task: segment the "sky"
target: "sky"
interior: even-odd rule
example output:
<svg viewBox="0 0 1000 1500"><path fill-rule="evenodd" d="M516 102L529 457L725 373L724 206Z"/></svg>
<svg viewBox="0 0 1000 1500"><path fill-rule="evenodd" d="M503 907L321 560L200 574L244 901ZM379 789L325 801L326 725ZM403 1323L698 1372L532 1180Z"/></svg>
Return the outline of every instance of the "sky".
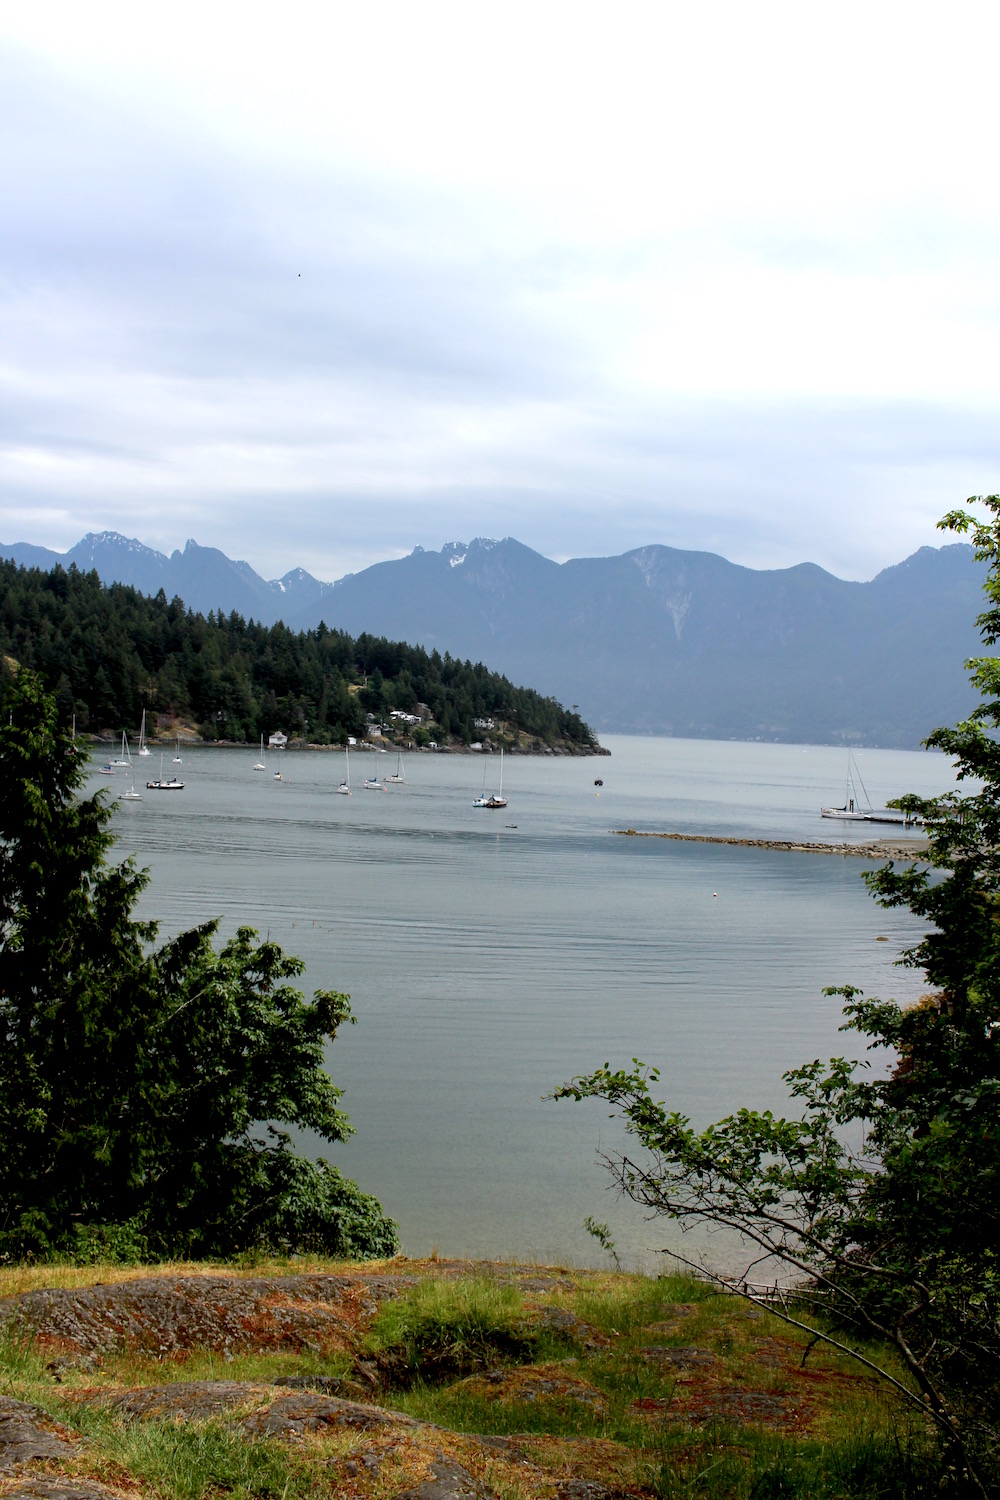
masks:
<svg viewBox="0 0 1000 1500"><path fill-rule="evenodd" d="M995 76L1000 14L986 5L625 4L287 4L59 5L37 0L0 17L0 538L66 550L87 532L114 529L169 553L192 536L275 577L298 565L324 580L449 540L512 536L552 558L610 555L653 543L711 551L757 569L814 561L842 577L863 578L942 538L934 523L969 495L1000 489L1000 194L997 190Z"/></svg>

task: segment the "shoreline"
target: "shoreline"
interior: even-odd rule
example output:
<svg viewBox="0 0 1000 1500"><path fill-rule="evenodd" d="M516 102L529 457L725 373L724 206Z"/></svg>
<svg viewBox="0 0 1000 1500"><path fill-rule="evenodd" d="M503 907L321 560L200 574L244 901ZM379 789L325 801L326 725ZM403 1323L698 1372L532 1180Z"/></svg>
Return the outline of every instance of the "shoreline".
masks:
<svg viewBox="0 0 1000 1500"><path fill-rule="evenodd" d="M927 840L900 841L887 838L858 842L842 842L836 843L756 838L702 834L648 831L627 828L609 830L614 836L661 839L672 841L704 843L770 850L777 852L802 852L884 859L917 861L925 857L928 846Z"/></svg>
<svg viewBox="0 0 1000 1500"><path fill-rule="evenodd" d="M471 746L439 744L433 748L429 746L403 746L390 742L384 747L364 740L353 746L292 741L281 749L266 747L272 754L299 753L314 751L325 753L342 753L348 747L362 753L391 753L396 750L406 754L497 756L500 750L474 750ZM504 746L505 755L539 758L574 758L611 757L611 751L602 746L576 748L563 744L551 746ZM255 753L259 750L256 742L200 739L181 735L179 748L200 749L233 749ZM115 739L80 733L77 738L79 743L89 743L96 749L114 748L119 742ZM175 745L175 737L168 740L147 740L151 753L155 750L165 753Z"/></svg>

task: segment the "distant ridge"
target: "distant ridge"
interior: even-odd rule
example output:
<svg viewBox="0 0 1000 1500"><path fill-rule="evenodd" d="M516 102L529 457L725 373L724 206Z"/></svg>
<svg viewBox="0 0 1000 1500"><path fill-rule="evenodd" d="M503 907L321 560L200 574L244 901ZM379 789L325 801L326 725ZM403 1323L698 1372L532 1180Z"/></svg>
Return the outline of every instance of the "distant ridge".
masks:
<svg viewBox="0 0 1000 1500"><path fill-rule="evenodd" d="M301 569L292 570L283 580L264 581L247 562L233 561L218 549L203 547L189 539L183 550L176 550L169 556L113 531L88 534L64 555L25 543L0 547L0 554L26 566L50 569L58 564L66 568L74 564L82 571L95 570L104 583L125 583L153 597L162 588L169 599L179 595L189 607L203 613L222 608L227 614L233 611L271 625L288 613L290 604L297 612L306 608L326 588Z"/></svg>
<svg viewBox="0 0 1000 1500"><path fill-rule="evenodd" d="M95 569L104 583L124 582L149 595L162 590L204 614L211 609L303 630L324 623L357 635L365 631L477 661L570 704L597 730L800 742L916 746L935 725L955 722L975 705L961 663L980 648L974 621L981 607L982 568L966 544L924 548L867 583L845 582L810 563L768 572L739 567L716 555L652 545L614 557L553 562L512 538L450 543L436 553L421 549L327 584L299 568L268 582L247 565L192 540L169 557L112 531L87 535L64 555L25 543L0 547L0 555L30 567Z"/></svg>

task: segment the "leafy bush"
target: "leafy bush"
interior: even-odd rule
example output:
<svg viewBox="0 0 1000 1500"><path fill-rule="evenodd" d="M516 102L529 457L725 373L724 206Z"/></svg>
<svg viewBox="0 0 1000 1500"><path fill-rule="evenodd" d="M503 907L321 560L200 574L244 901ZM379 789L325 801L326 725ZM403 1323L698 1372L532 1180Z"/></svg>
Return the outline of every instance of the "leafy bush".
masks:
<svg viewBox="0 0 1000 1500"><path fill-rule="evenodd" d="M1000 1493L1000 766L1000 658L986 655L968 664L983 700L967 722L931 733L927 742L955 759L959 789L940 798L900 797L895 805L924 820L929 842L922 862L897 869L893 862L865 877L879 903L906 907L926 922L926 937L900 960L925 974L931 990L910 1009L844 988L845 1028L896 1055L891 1073L873 1079L845 1058L810 1063L784 1075L801 1117L788 1119L744 1109L701 1132L652 1096L658 1074L635 1060L631 1070L600 1069L559 1089L560 1097L601 1098L617 1106L646 1155L609 1162L625 1195L684 1224L700 1220L737 1229L755 1248L744 1274L719 1281L753 1299L752 1265L770 1257L798 1280L779 1305L790 1322L818 1312L820 1337L850 1349L917 1405L936 1427L945 1457L940 1482L952 1491L983 1495ZM978 619L985 645L1000 641L1000 494L980 499L987 514L951 513L941 526L973 535L977 558L989 564L985 587L990 606ZM844 1126L863 1129L863 1150L857 1155L844 1145ZM906 1373L901 1381L878 1350L891 1349Z"/></svg>

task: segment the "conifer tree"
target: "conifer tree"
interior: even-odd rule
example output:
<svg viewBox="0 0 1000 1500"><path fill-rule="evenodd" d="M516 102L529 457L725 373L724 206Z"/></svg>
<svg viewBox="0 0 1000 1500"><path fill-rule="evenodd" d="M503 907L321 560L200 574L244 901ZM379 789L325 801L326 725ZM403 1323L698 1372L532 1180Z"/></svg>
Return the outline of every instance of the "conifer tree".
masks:
<svg viewBox="0 0 1000 1500"><path fill-rule="evenodd" d="M157 948L155 924L138 920L133 911L148 878L129 859L114 864L110 809L101 796L80 797L84 771L69 734L58 722L55 704L29 672L10 674L0 693L0 1134L0 1257L15 1258L116 1247L132 1254L229 1255L255 1245L359 1256L392 1254L397 1232L376 1201L330 1166L294 1155L285 1126L306 1127L333 1144L352 1131L323 1063L323 1046L352 1015L346 995L320 991L308 1002L292 983L304 966L246 928L218 947L211 920Z"/></svg>

